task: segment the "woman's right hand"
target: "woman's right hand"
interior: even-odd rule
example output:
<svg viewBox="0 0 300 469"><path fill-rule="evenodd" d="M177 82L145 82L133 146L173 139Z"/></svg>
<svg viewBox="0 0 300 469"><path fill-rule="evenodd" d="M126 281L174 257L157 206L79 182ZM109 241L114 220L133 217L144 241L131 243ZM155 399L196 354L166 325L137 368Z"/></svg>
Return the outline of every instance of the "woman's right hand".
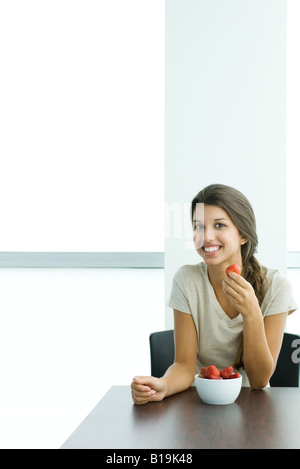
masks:
<svg viewBox="0 0 300 469"><path fill-rule="evenodd" d="M166 381L162 378L158 378L150 376L137 376L132 379L131 387L132 399L136 405L140 405L145 404L151 401L159 401L163 400L166 394Z"/></svg>

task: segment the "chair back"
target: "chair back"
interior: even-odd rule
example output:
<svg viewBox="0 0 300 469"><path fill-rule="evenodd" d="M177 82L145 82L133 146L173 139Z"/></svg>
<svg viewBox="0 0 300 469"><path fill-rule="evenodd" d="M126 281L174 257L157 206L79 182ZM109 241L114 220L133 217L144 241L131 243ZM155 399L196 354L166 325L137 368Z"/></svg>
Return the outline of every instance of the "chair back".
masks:
<svg viewBox="0 0 300 469"><path fill-rule="evenodd" d="M299 387L299 373L300 351L300 336L296 334L284 333L283 340L280 352L278 358L276 368L270 380L270 387ZM297 355L297 347L299 350L299 358Z"/></svg>
<svg viewBox="0 0 300 469"><path fill-rule="evenodd" d="M150 346L151 375L157 377L162 377L169 366L173 364L174 360L175 353L174 340L174 330L166 330L162 331L151 333L149 338Z"/></svg>

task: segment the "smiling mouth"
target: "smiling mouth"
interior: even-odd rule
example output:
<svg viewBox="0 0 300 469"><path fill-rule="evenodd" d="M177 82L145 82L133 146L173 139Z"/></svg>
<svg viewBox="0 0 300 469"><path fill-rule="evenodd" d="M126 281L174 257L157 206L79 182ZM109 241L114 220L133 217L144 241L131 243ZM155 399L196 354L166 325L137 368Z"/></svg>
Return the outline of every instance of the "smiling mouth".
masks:
<svg viewBox="0 0 300 469"><path fill-rule="evenodd" d="M221 248L221 246L203 246L202 249L206 254L211 254L216 252L220 250Z"/></svg>

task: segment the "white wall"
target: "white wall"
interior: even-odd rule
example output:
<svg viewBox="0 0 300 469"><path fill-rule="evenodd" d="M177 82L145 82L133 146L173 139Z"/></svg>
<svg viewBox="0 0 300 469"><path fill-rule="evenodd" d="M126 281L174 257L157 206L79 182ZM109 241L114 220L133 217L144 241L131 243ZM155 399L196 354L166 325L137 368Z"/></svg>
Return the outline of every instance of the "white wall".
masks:
<svg viewBox="0 0 300 469"><path fill-rule="evenodd" d="M286 241L285 116L286 0L196 0L166 0L166 77L165 172L165 202L168 209L175 203L184 204L190 202L196 193L210 183L222 183L231 185L242 191L249 199L256 213L259 240L258 257L263 264L284 270L286 266ZM174 272L183 264L200 262L199 258L192 249L187 249L185 237L177 238L172 233L165 240L166 303L169 295ZM173 326L172 310L166 306L166 328Z"/></svg>
<svg viewBox="0 0 300 469"><path fill-rule="evenodd" d="M0 299L0 449L31 448L59 448L112 385L129 385L134 375L150 373L149 334L164 328L164 271L159 269L9 269L1 268L0 273L1 294Z"/></svg>

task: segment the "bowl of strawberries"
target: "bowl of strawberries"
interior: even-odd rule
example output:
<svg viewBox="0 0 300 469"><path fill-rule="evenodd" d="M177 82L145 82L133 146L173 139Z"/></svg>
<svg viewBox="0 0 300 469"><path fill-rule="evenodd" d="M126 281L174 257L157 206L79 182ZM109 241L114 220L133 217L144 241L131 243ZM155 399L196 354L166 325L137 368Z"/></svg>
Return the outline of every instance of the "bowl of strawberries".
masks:
<svg viewBox="0 0 300 469"><path fill-rule="evenodd" d="M200 373L195 376L195 383L198 394L201 400L206 404L221 405L234 403L237 398L241 390L242 384L242 377L238 372L234 372L232 366L229 366L220 371L215 365L210 365L206 367L202 367Z"/></svg>

